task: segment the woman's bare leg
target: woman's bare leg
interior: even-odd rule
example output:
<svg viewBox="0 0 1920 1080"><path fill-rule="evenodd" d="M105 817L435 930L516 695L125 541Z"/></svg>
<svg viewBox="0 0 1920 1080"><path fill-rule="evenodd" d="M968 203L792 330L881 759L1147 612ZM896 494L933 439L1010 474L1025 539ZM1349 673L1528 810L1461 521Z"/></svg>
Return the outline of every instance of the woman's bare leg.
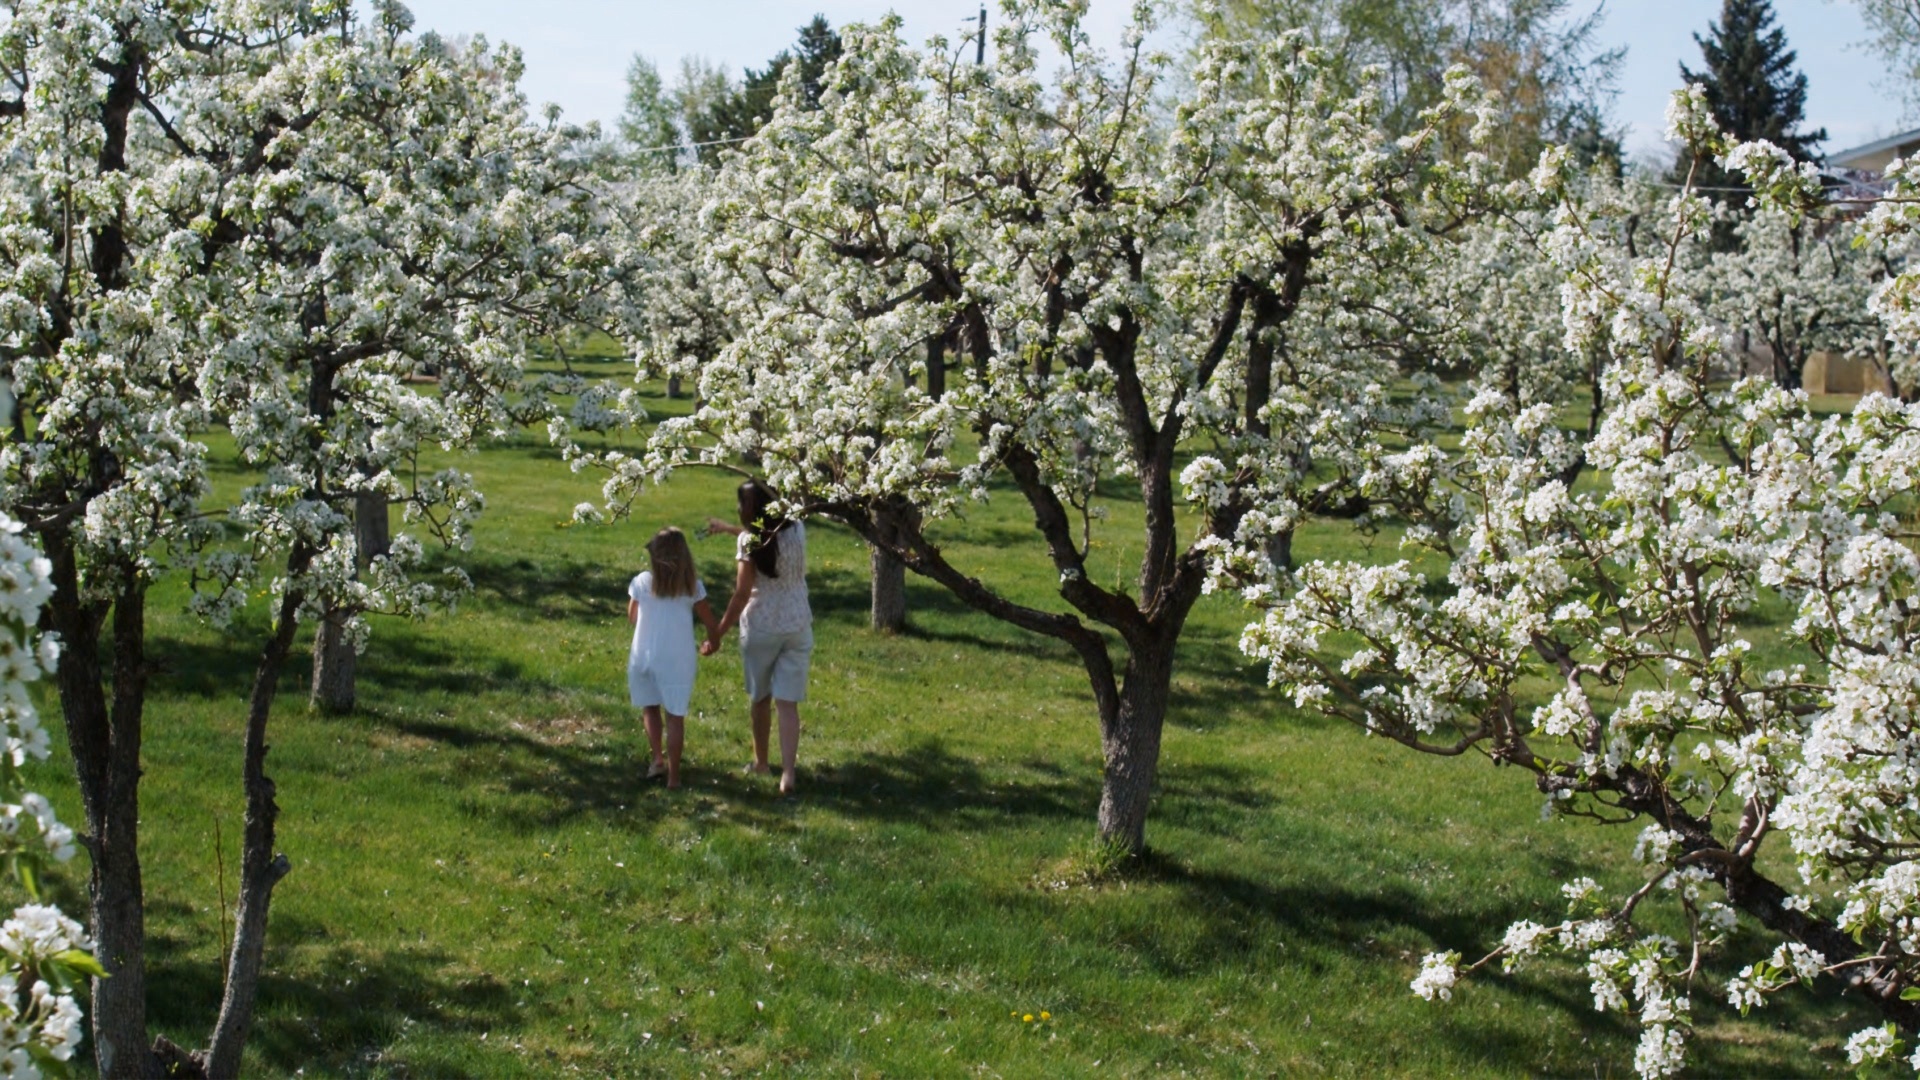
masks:
<svg viewBox="0 0 1920 1080"><path fill-rule="evenodd" d="M791 795L795 788L795 771L800 724L800 718L797 701L778 700L774 702L779 720L779 734L782 768L780 791L782 795Z"/></svg>
<svg viewBox="0 0 1920 1080"><path fill-rule="evenodd" d="M752 771L758 773L769 772L769 741L771 732L773 705L772 698L763 698L750 704L750 716L752 728L753 752Z"/></svg>
<svg viewBox="0 0 1920 1080"><path fill-rule="evenodd" d="M681 786L680 767L684 745L685 725L685 716L665 714L665 741L667 776L667 788L676 789Z"/></svg>

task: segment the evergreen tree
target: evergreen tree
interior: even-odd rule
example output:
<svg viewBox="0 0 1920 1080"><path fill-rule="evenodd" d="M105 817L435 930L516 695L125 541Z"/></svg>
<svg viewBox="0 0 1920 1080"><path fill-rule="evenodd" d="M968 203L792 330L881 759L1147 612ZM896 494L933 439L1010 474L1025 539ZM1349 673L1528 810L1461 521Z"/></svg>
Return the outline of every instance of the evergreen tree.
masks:
<svg viewBox="0 0 1920 1080"><path fill-rule="evenodd" d="M842 53L841 38L822 15L817 14L808 24L799 29L795 48L777 53L762 70L747 69L742 84L714 103L707 114L694 123L695 128L706 133L705 141L742 139L754 134L771 115L773 101L788 67L797 63L805 101L809 106L816 105L823 91L826 70ZM703 160L709 160L719 146L700 150Z"/></svg>
<svg viewBox="0 0 1920 1080"><path fill-rule="evenodd" d="M779 84L788 67L797 63L804 97L809 106L817 104L824 90L826 70L842 53L841 38L824 17L818 14L800 30L795 47L778 52L763 69L746 69L743 81L736 85L726 73L701 57L683 58L678 83L668 91L655 64L637 54L629 67L627 105L618 123L619 136L632 150L673 144L682 148L680 153L649 152L638 164L644 168L674 169L690 156L709 165L724 146L753 135L770 115Z"/></svg>
<svg viewBox="0 0 1920 1080"><path fill-rule="evenodd" d="M1743 141L1763 139L1781 147L1800 161L1815 159L1815 146L1826 139L1825 128L1801 133L1807 90L1806 76L1795 70L1796 53L1788 47L1784 31L1775 24L1771 0L1724 0L1720 20L1711 24L1708 36L1694 35L1706 65L1698 72L1681 65L1682 80L1701 86L1716 119L1730 138ZM1683 181L1691 169L1695 184L1724 201L1745 204L1744 184L1709 158L1694 159L1684 155L1675 165L1675 181Z"/></svg>

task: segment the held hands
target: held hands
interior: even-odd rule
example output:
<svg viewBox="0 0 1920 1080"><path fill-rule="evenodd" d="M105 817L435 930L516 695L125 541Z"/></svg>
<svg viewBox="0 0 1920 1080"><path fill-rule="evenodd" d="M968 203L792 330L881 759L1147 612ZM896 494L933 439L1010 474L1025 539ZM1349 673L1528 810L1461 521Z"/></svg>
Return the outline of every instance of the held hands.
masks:
<svg viewBox="0 0 1920 1080"><path fill-rule="evenodd" d="M716 638L709 637L699 645L698 652L701 657L708 657L714 655L719 650L719 642Z"/></svg>

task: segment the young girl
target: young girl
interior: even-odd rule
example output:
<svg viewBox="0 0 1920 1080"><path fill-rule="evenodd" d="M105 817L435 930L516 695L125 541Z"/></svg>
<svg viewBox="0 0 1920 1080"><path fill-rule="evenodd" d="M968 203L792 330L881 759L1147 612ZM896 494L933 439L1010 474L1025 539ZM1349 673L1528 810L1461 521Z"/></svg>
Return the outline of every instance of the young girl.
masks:
<svg viewBox="0 0 1920 1080"><path fill-rule="evenodd" d="M698 662L691 627L696 614L707 629L708 642L700 651L710 655L722 634L719 625L706 600L706 592L695 571L694 559L683 532L670 526L659 531L646 545L652 569L636 576L629 585L628 618L635 628L627 667L631 704L642 709L652 757L648 780L665 773L669 789L681 787L679 771L684 741L684 721L689 705Z"/></svg>

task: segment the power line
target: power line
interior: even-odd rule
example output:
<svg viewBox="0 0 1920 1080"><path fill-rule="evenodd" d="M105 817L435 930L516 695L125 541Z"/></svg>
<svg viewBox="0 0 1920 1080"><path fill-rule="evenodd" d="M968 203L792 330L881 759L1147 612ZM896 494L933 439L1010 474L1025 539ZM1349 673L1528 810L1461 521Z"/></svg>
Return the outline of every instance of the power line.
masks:
<svg viewBox="0 0 1920 1080"><path fill-rule="evenodd" d="M729 145L744 142L754 136L744 136L690 143L665 144L657 146L631 149L630 153L645 153L667 151L677 151L691 149L699 149L714 146Z"/></svg>

